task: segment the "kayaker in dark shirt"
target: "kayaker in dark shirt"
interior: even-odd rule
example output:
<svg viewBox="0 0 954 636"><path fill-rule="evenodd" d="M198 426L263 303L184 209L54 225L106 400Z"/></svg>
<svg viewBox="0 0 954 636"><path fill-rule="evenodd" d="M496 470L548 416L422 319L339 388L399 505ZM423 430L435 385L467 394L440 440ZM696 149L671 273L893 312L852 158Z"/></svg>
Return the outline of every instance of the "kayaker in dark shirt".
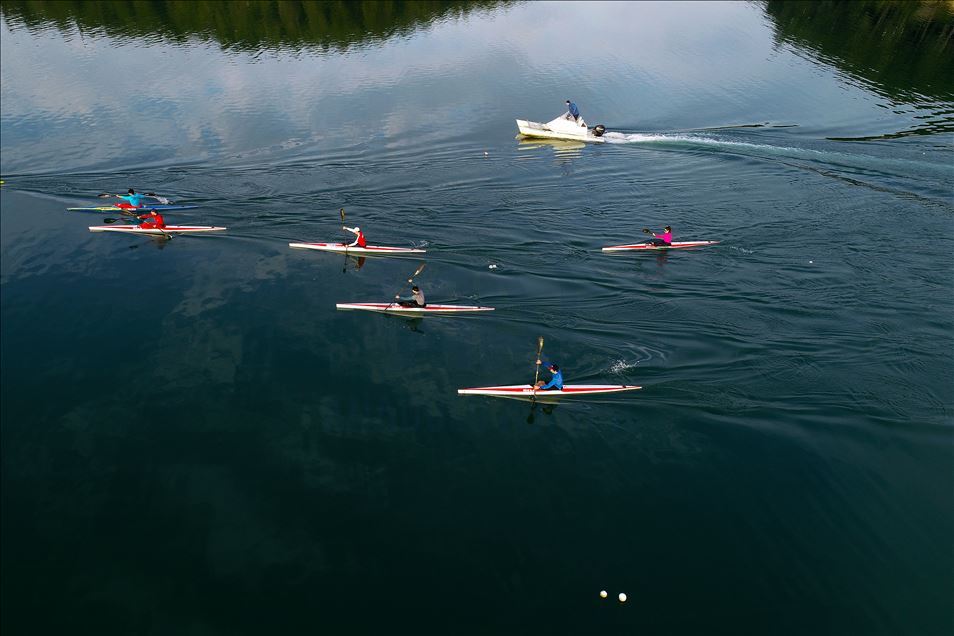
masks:
<svg viewBox="0 0 954 636"><path fill-rule="evenodd" d="M162 229L166 227L163 217L154 209L147 214L137 216L138 219L149 219L139 225L140 228L149 229Z"/></svg>
<svg viewBox="0 0 954 636"><path fill-rule="evenodd" d="M651 245L658 246L669 246L672 242L672 230L670 226L665 226L663 234L657 235L645 227L642 232L648 233L652 233L654 238L648 241Z"/></svg>
<svg viewBox="0 0 954 636"><path fill-rule="evenodd" d="M418 307L422 308L426 306L425 298L423 293L418 286L412 286L412 294L410 298L402 299L399 295L395 297L401 307Z"/></svg>
<svg viewBox="0 0 954 636"><path fill-rule="evenodd" d="M550 363L546 365L552 376L549 384L542 380L538 381L535 386L535 389L540 390L563 390L563 382L562 373L557 364ZM536 363L537 365L541 365L542 361L538 359Z"/></svg>
<svg viewBox="0 0 954 636"><path fill-rule="evenodd" d="M576 104L570 101L571 100L566 100L566 104L568 109L568 114L572 117L574 121L579 121L580 116L580 112Z"/></svg>

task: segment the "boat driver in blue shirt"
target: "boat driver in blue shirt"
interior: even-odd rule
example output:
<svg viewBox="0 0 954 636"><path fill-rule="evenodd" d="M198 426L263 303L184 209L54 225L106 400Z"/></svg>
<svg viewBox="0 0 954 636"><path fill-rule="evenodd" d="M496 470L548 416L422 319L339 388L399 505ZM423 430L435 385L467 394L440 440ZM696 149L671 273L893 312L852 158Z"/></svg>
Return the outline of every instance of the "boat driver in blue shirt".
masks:
<svg viewBox="0 0 954 636"><path fill-rule="evenodd" d="M557 364L550 363L546 365L552 376L549 384L541 380L537 382L534 388L537 390L563 390L563 382L562 373ZM539 358L535 363L541 366L542 362Z"/></svg>
<svg viewBox="0 0 954 636"><path fill-rule="evenodd" d="M573 120L578 122L580 117L580 112L576 104L570 101L571 100L566 100L566 104L568 109L568 115L567 119L573 118Z"/></svg>

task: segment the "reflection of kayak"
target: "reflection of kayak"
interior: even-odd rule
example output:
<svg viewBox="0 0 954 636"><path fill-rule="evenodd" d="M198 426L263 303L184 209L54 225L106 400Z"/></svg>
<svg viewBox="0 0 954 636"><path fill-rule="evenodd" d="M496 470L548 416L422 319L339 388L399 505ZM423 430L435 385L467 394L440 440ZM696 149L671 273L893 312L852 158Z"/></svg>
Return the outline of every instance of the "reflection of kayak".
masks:
<svg viewBox="0 0 954 636"><path fill-rule="evenodd" d="M477 395L526 400L533 400L541 402L548 401L553 401L569 397L598 395L637 390L641 389L641 386L626 385L564 385L563 390L533 390L532 386L528 384L518 385L496 386L458 389L458 395Z"/></svg>
<svg viewBox="0 0 954 636"><path fill-rule="evenodd" d="M367 256L368 255L390 255L419 254L426 253L424 249L378 246L367 246L363 248L340 243L288 243L291 248L307 249L350 254Z"/></svg>
<svg viewBox="0 0 954 636"><path fill-rule="evenodd" d="M445 305L429 304L424 307L405 307L395 303L337 303L336 308L340 310L361 310L385 313L391 313L412 316L435 315L451 315L477 312L494 311L492 307Z"/></svg>
<svg viewBox="0 0 954 636"><path fill-rule="evenodd" d="M67 211L96 212L119 212L123 211L128 212L146 213L154 209L161 212L166 211L192 209L200 207L196 205L154 205L152 206L144 206L137 208L121 208L116 206L81 207L67 208Z"/></svg>
<svg viewBox="0 0 954 636"><path fill-rule="evenodd" d="M663 245L661 246L644 243L603 247L601 251L605 252L631 251L638 250L663 250L699 247L711 245L720 243L718 241L695 241L673 242L669 245Z"/></svg>
<svg viewBox="0 0 954 636"><path fill-rule="evenodd" d="M218 231L223 231L228 229L224 227L202 226L178 226L170 225L163 228L143 228L136 225L109 225L105 226L89 226L89 232L114 232L136 234L159 235L164 235L172 233L194 233Z"/></svg>
<svg viewBox="0 0 954 636"><path fill-rule="evenodd" d="M603 136L605 130L604 126L598 125L591 129L587 127L582 118L578 120L567 119L564 114L546 123L542 123L525 120L516 120L518 128L520 134L529 137L574 140L596 143L605 143Z"/></svg>

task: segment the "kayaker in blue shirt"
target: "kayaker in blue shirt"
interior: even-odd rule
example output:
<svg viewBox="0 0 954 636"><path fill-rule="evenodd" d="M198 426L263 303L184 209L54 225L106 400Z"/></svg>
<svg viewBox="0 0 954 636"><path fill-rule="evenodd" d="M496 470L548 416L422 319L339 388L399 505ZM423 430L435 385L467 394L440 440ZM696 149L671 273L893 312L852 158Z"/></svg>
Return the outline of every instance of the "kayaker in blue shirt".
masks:
<svg viewBox="0 0 954 636"><path fill-rule="evenodd" d="M137 194L131 187L128 191L127 195L113 195L118 198L123 199L126 203L118 203L117 207L129 209L132 208L140 208L143 206L143 202L146 197L141 194Z"/></svg>
<svg viewBox="0 0 954 636"><path fill-rule="evenodd" d="M570 101L571 100L566 100L568 111L568 115L572 116L573 120L578 122L580 117L580 112L576 104Z"/></svg>
<svg viewBox="0 0 954 636"><path fill-rule="evenodd" d="M137 194L134 189L129 188L127 195L113 195L103 194L98 196L103 197L107 197L111 196L122 199L126 202L117 203L116 207L127 209L140 208L144 206L144 199L149 198L155 199L161 204L166 205L172 203L164 197L156 195L155 193L141 194Z"/></svg>
<svg viewBox="0 0 954 636"><path fill-rule="evenodd" d="M552 376L550 382L546 383L542 380L538 381L535 386L535 389L540 390L563 390L563 382L562 373L557 364L550 363L546 365ZM537 365L541 365L542 361L538 359L536 363Z"/></svg>

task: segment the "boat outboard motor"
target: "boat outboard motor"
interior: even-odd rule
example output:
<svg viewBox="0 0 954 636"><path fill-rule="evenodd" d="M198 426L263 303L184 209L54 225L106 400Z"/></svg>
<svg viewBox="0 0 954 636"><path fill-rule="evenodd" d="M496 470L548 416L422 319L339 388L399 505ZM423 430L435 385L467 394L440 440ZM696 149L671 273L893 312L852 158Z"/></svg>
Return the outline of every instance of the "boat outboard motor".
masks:
<svg viewBox="0 0 954 636"><path fill-rule="evenodd" d="M606 129L604 125L600 124L594 126L592 130L595 136L600 137L605 133Z"/></svg>

